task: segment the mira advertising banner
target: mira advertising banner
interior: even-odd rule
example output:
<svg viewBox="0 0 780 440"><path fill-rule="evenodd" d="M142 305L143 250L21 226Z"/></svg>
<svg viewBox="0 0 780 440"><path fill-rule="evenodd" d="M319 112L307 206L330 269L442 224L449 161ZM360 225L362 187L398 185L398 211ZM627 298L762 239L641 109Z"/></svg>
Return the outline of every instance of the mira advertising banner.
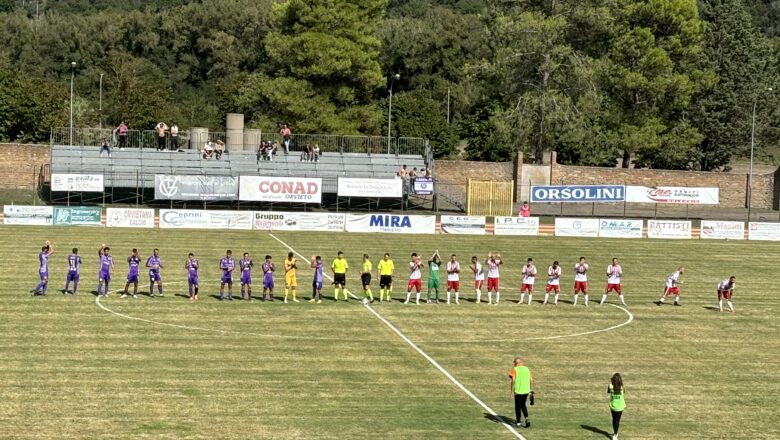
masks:
<svg viewBox="0 0 780 440"><path fill-rule="evenodd" d="M516 217L496 216L494 219L494 235L508 235L531 236L538 235L539 227L539 217Z"/></svg>
<svg viewBox="0 0 780 440"><path fill-rule="evenodd" d="M225 229L232 229L247 230L252 229L253 212L249 211L221 211L161 209L159 215L159 224L160 228L212 229L216 230Z"/></svg>
<svg viewBox="0 0 780 440"><path fill-rule="evenodd" d="M316 231L343 232L345 228L345 214L333 213L282 212L254 212L253 228L259 230L303 231Z"/></svg>
<svg viewBox="0 0 780 440"><path fill-rule="evenodd" d="M691 221L669 220L648 220L647 234L649 238L685 239L691 239Z"/></svg>
<svg viewBox="0 0 780 440"><path fill-rule="evenodd" d="M440 217L441 229L442 233L455 234L482 235L486 233L485 227L486 223L486 218L483 216L461 216L443 215Z"/></svg>
<svg viewBox="0 0 780 440"><path fill-rule="evenodd" d="M339 177L337 195L340 197L360 197L383 198L401 198L403 195L403 180L398 178L382 179L360 178L347 178Z"/></svg>
<svg viewBox="0 0 780 440"><path fill-rule="evenodd" d="M230 176L192 175L155 175L155 199L162 200L195 200L204 201L227 200L235 200L237 196L237 178Z"/></svg>
<svg viewBox="0 0 780 440"><path fill-rule="evenodd" d="M104 192L104 180L102 174L67 174L53 173L51 177L51 191L58 191L85 192Z"/></svg>
<svg viewBox="0 0 780 440"><path fill-rule="evenodd" d="M531 186L530 202L621 202L625 200L625 186L621 185L545 185L541 186Z"/></svg>
<svg viewBox="0 0 780 440"><path fill-rule="evenodd" d="M599 237L612 238L643 238L643 228L644 222L640 219L599 219Z"/></svg>
<svg viewBox="0 0 780 440"><path fill-rule="evenodd" d="M715 205L719 204L719 188L698 188L676 187L658 187L628 186L626 189L626 201L632 203L654 203L677 204L710 204Z"/></svg>
<svg viewBox="0 0 780 440"><path fill-rule="evenodd" d="M431 215L402 215L380 214L362 214L358 215L346 214L346 232L373 232L392 233L415 234L434 234L436 226L436 217Z"/></svg>
<svg viewBox="0 0 780 440"><path fill-rule="evenodd" d="M700 239L722 239L743 240L744 238L745 225L743 222L731 221L714 221L702 220L700 230Z"/></svg>
<svg viewBox="0 0 780 440"><path fill-rule="evenodd" d="M71 225L94 226L101 226L101 209L96 207L55 207L53 213L53 225Z"/></svg>
<svg viewBox="0 0 780 440"><path fill-rule="evenodd" d="M321 203L322 195L322 178L278 177L252 176L241 176L239 184L239 200L246 201L279 202L300 203Z"/></svg>
<svg viewBox="0 0 780 440"><path fill-rule="evenodd" d="M106 215L106 227L148 228L153 228L155 225L155 213L154 209L126 208L107 208Z"/></svg>
<svg viewBox="0 0 780 440"><path fill-rule="evenodd" d="M52 225L53 207L49 206L10 205L4 205L4 224L11 225Z"/></svg>
<svg viewBox="0 0 780 440"><path fill-rule="evenodd" d="M780 223L762 222L750 222L748 225L748 240L754 240L780 241Z"/></svg>
<svg viewBox="0 0 780 440"><path fill-rule="evenodd" d="M555 218L555 236L586 237L597 237L599 232L599 219L585 218Z"/></svg>

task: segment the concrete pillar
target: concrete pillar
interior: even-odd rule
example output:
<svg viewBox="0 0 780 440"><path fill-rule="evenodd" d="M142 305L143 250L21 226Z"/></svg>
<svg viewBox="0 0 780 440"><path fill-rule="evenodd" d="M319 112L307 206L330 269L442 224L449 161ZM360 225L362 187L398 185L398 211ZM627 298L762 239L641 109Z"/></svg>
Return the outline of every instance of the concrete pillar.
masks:
<svg viewBox="0 0 780 440"><path fill-rule="evenodd" d="M258 148L261 142L261 138L262 130L256 129L244 129L244 149L248 151L257 151Z"/></svg>
<svg viewBox="0 0 780 440"><path fill-rule="evenodd" d="M226 149L229 151L240 151L244 150L244 114L228 113L226 119Z"/></svg>
<svg viewBox="0 0 780 440"><path fill-rule="evenodd" d="M189 148L194 149L192 150L200 151L208 140L209 129L201 127L191 127L189 131Z"/></svg>
<svg viewBox="0 0 780 440"><path fill-rule="evenodd" d="M514 187L513 202L517 204L521 197L522 185L522 175L523 161L524 159L522 151L518 151L516 157L514 161L513 173Z"/></svg>

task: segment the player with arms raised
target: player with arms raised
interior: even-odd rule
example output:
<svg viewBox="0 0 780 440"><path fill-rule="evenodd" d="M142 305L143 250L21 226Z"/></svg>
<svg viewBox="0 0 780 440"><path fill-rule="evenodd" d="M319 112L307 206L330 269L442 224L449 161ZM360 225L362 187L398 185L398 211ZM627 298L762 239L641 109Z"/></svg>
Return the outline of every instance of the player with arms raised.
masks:
<svg viewBox="0 0 780 440"><path fill-rule="evenodd" d="M548 280L547 285L545 291L545 295L543 305L548 304L548 298L551 291L554 291L554 300L553 304L557 305L559 296L561 268L558 261L554 261L552 265L548 267Z"/></svg>
<svg viewBox="0 0 780 440"><path fill-rule="evenodd" d="M405 299L404 304L408 304L411 296L412 287L416 289L416 304L419 305L420 295L422 282L421 281L422 273L421 269L422 265L421 260L417 254L412 252L409 264L410 270L410 274L407 286L406 301Z"/></svg>
<svg viewBox="0 0 780 440"><path fill-rule="evenodd" d="M39 255L39 271L40 281L36 287L32 291L32 296L41 295L46 296L48 284L48 264L49 258L54 252L51 242L47 240L41 248Z"/></svg>
<svg viewBox="0 0 780 440"><path fill-rule="evenodd" d="M451 254L451 260L447 264L446 268L447 274L447 304L450 304L451 291L454 294L454 303L459 305L459 279L460 265L455 254Z"/></svg>
<svg viewBox="0 0 780 440"><path fill-rule="evenodd" d="M184 266L188 273L188 284L189 298L191 301L198 300L199 286L199 274L198 276L199 262L195 257L193 253L189 253L188 258L185 262Z"/></svg>
<svg viewBox="0 0 780 440"><path fill-rule="evenodd" d="M668 276L665 285L663 294L657 302L658 307L659 306L663 305L666 297L670 295L675 295L674 306L680 306L679 299L680 301L680 294L679 285L683 283L679 279L683 273L684 269L681 265L673 272Z"/></svg>
<svg viewBox="0 0 780 440"><path fill-rule="evenodd" d="M492 304L492 294L495 293L496 300L494 304L498 306L500 299L500 292L499 288L500 282L500 267L503 263L500 253L489 253L485 263L488 269L487 278L488 304Z"/></svg>
<svg viewBox="0 0 780 440"><path fill-rule="evenodd" d="M160 270L163 266L161 258L159 255L159 249L154 248L153 251L153 255L148 258L146 262L146 266L149 270L149 277L150 281L149 296L154 298L154 284L157 283L158 291L158 296L163 297L163 284L161 278L161 274Z"/></svg>
<svg viewBox="0 0 780 440"><path fill-rule="evenodd" d="M610 291L615 291L623 305L626 305L622 292L621 283L623 273L621 265L618 262L617 258L613 258L611 263L608 267L606 272L608 280L607 285L603 294L599 305L603 305Z"/></svg>
<svg viewBox="0 0 780 440"><path fill-rule="evenodd" d="M528 305L531 305L534 285L535 277L537 273L537 269L533 263L533 259L529 257L526 264L522 270L522 283L520 291L520 298L518 304L522 304L524 300L525 293L528 292Z"/></svg>
<svg viewBox="0 0 780 440"><path fill-rule="evenodd" d="M574 267L575 272L574 287L574 296L573 305L576 306L580 292L583 293L584 299L584 305L588 307L588 285L587 274L589 267L584 256L580 257L579 261Z"/></svg>
<svg viewBox="0 0 780 440"><path fill-rule="evenodd" d="M735 276L731 276L730 278L722 280L718 285L717 288L718 301L719 311L723 313L723 299L726 299L730 312L735 313L735 310L732 301L732 297L735 286Z"/></svg>
<svg viewBox="0 0 780 440"><path fill-rule="evenodd" d="M476 296L476 304L481 304L481 290L483 286L485 274L484 273L482 264L478 260L477 256L472 256L471 260L471 264L469 267L474 275L474 284Z"/></svg>

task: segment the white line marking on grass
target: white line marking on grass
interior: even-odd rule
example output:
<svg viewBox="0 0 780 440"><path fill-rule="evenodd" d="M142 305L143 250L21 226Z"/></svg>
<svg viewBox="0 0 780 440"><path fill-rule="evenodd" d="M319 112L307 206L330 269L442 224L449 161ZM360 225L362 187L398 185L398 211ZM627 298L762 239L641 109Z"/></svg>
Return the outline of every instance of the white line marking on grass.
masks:
<svg viewBox="0 0 780 440"><path fill-rule="evenodd" d="M397 328L378 313L374 308L367 304L363 304L364 308L370 312L395 333L405 342L436 368L457 387L486 411L498 420L517 438L521 440L528 440L518 432L515 428L505 421L503 417L499 415L456 379L444 368L438 362L432 358L407 337ZM307 258L270 232L270 236L292 252L298 255L305 261L310 263ZM356 299L359 298L348 291L349 295ZM322 274L333 281L333 279L327 274Z"/></svg>
<svg viewBox="0 0 780 440"><path fill-rule="evenodd" d="M610 331L624 326L630 324L634 320L634 316L629 310L624 307L615 304L607 303L607 305L620 309L628 315L628 319L624 322L607 328L584 332L564 335L541 337L529 338L525 338L525 340L542 340L559 339L573 337L583 336L598 333Z"/></svg>

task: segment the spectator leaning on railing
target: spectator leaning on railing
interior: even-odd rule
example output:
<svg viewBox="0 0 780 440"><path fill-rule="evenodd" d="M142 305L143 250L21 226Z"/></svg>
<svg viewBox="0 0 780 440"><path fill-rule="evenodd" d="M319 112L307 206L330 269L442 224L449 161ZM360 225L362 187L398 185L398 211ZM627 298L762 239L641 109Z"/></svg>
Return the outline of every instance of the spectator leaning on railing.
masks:
<svg viewBox="0 0 780 440"><path fill-rule="evenodd" d="M168 126L163 122L160 122L154 127L157 132L157 150L162 151L166 149L166 130L168 130Z"/></svg>
<svg viewBox="0 0 780 440"><path fill-rule="evenodd" d="M121 121L119 125L115 130L115 132L118 136L119 140L119 144L120 150L124 149L126 145L128 131L128 127L125 121Z"/></svg>

